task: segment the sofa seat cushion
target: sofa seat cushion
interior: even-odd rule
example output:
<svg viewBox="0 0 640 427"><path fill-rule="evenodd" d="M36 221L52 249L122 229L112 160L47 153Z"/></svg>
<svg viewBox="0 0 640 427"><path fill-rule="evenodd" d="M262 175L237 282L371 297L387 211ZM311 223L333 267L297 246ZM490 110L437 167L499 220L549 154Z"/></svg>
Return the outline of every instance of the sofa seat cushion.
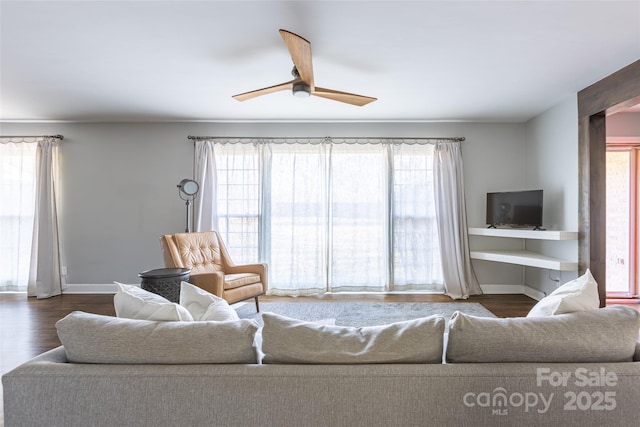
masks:
<svg viewBox="0 0 640 427"><path fill-rule="evenodd" d="M589 269L583 275L574 280L567 282L539 301L528 313L527 317L533 317L548 316L579 311L593 310L598 309L600 304L598 292L598 286Z"/></svg>
<svg viewBox="0 0 640 427"><path fill-rule="evenodd" d="M262 361L266 364L361 364L384 363L442 363L443 337L445 322L444 317L438 315L386 325L370 327L351 327L323 325L290 318L272 313L265 312L262 316L264 324L262 331L262 350L264 354Z"/></svg>
<svg viewBox="0 0 640 427"><path fill-rule="evenodd" d="M566 363L588 363L627 362L632 361L640 328L640 313L632 308L620 305L605 308L546 317L516 318L506 318L502 319L477 317L458 312L454 313L450 322L446 355L447 363L500 363L509 362Z"/></svg>
<svg viewBox="0 0 640 427"><path fill-rule="evenodd" d="M192 364L257 363L257 353L254 342L258 326L255 321L246 319L226 322L173 322L155 321L120 318L76 311L59 320L56 324L58 335L70 362L79 363L123 364Z"/></svg>
<svg viewBox="0 0 640 427"><path fill-rule="evenodd" d="M238 288L244 286L261 282L260 275L251 273L240 273L236 274L228 274L224 276L224 289L227 290Z"/></svg>

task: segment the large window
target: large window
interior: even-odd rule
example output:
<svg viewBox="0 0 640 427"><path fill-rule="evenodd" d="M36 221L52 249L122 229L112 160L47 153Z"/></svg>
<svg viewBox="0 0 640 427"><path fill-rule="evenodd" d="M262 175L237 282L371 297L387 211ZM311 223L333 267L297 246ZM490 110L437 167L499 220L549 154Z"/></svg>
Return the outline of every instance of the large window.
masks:
<svg viewBox="0 0 640 427"><path fill-rule="evenodd" d="M433 169L432 146L401 145L393 147L393 198L392 202L393 228L393 258L394 286L399 289L424 288L424 278L430 277L436 285L443 283L441 267L440 249L434 204Z"/></svg>
<svg viewBox="0 0 640 427"><path fill-rule="evenodd" d="M12 143L0 143L0 290L9 291L26 291L30 264L34 221L35 187L35 172L37 143Z"/></svg>
<svg viewBox="0 0 640 427"><path fill-rule="evenodd" d="M327 291L378 291L400 289L425 289L441 291L443 284L433 198L432 145L352 144L216 144L215 149L219 228L233 258L236 263L255 262L258 258L269 264L271 293L301 295Z"/></svg>
<svg viewBox="0 0 640 427"><path fill-rule="evenodd" d="M245 260L256 260L259 256L259 248L258 241L260 221L260 163L257 151L253 145L236 144L224 145L216 156L217 176L218 183L217 190L218 198L219 230L229 251L238 261Z"/></svg>
<svg viewBox="0 0 640 427"><path fill-rule="evenodd" d="M269 176L270 184L266 188L270 196L264 210L268 233L265 233L271 283L278 288L280 293L304 294L324 291L329 285L329 242L328 238L330 213L328 207L328 165L325 145L318 145L273 145L265 149L269 154L266 158L271 167Z"/></svg>

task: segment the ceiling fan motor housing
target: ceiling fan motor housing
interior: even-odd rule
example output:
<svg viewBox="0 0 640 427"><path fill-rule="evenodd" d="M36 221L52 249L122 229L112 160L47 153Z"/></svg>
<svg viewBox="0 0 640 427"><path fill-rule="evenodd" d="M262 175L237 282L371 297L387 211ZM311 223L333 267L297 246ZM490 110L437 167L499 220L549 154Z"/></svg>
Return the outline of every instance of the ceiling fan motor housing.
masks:
<svg viewBox="0 0 640 427"><path fill-rule="evenodd" d="M309 97L311 93L311 89L309 85L301 81L293 84L292 89L293 95L297 96L298 97Z"/></svg>

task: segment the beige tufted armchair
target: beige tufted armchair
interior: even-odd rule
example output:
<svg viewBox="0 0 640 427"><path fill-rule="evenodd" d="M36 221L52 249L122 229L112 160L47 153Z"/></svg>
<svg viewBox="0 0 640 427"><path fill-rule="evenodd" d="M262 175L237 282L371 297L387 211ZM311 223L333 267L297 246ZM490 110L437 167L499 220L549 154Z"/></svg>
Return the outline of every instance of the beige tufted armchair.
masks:
<svg viewBox="0 0 640 427"><path fill-rule="evenodd" d="M205 232L179 233L172 235L164 235L160 238L165 267L170 268L191 268L189 282L232 303L255 297L256 309L259 313L259 304L258 297L265 294L268 286L267 268L266 264L234 265L218 233L214 231Z"/></svg>

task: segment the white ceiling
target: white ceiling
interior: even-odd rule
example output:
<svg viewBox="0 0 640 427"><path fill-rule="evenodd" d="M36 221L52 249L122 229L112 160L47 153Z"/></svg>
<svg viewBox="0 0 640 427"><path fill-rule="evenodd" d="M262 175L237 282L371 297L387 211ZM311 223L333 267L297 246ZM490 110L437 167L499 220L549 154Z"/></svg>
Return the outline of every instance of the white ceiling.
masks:
<svg viewBox="0 0 640 427"><path fill-rule="evenodd" d="M0 121L58 120L79 121L356 121L379 120L402 121L525 121L620 68L640 59L640 1L496 1L287 1L125 1L0 1ZM319 98L299 99L285 91L238 103L231 95L290 80L291 60L277 29L281 28L297 33L312 42L315 79L319 86L377 97L377 101L362 108Z"/></svg>

